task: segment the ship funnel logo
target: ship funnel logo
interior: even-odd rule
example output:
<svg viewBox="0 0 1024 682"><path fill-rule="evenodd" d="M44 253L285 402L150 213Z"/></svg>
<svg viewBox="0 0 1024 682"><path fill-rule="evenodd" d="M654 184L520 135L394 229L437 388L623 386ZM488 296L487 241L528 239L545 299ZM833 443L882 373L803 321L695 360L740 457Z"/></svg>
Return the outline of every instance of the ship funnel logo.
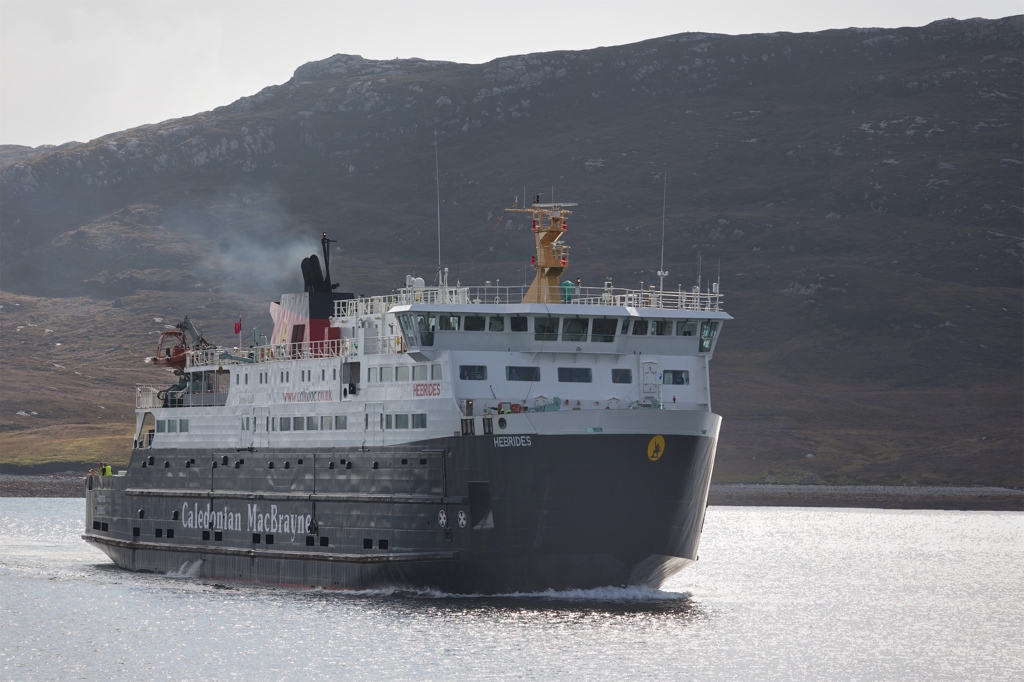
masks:
<svg viewBox="0 0 1024 682"><path fill-rule="evenodd" d="M665 441L664 437L660 435L655 435L650 441L648 445L647 454L648 458L652 461L658 461L663 455L665 451Z"/></svg>

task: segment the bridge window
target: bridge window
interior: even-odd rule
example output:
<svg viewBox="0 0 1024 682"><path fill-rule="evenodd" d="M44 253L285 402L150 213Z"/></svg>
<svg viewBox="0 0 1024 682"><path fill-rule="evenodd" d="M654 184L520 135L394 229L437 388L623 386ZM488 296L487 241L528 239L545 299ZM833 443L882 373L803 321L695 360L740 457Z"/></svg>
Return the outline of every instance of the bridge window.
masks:
<svg viewBox="0 0 1024 682"><path fill-rule="evenodd" d="M612 382L616 384L632 384L632 374L631 369L620 369L612 368Z"/></svg>
<svg viewBox="0 0 1024 682"><path fill-rule="evenodd" d="M697 325L695 321L684 320L686 321L677 321L676 326L676 335L690 337L696 335Z"/></svg>
<svg viewBox="0 0 1024 682"><path fill-rule="evenodd" d="M528 318L525 316L510 316L510 330L513 332L528 332Z"/></svg>
<svg viewBox="0 0 1024 682"><path fill-rule="evenodd" d="M699 352L710 352L713 344L714 338L718 325L718 321L705 321L701 323Z"/></svg>
<svg viewBox="0 0 1024 682"><path fill-rule="evenodd" d="M504 331L504 318L500 316L490 316L488 323L488 331L495 332L500 332Z"/></svg>
<svg viewBox="0 0 1024 682"><path fill-rule="evenodd" d="M464 319L464 329L467 331L484 331L486 318L480 315L466 315Z"/></svg>
<svg viewBox="0 0 1024 682"><path fill-rule="evenodd" d="M442 331L458 331L460 328L460 315L443 314L438 316L438 329Z"/></svg>
<svg viewBox="0 0 1024 682"><path fill-rule="evenodd" d="M510 381L524 381L535 382L540 381L540 371L539 367L531 366L508 366L506 369L506 379Z"/></svg>
<svg viewBox="0 0 1024 682"><path fill-rule="evenodd" d="M615 330L618 322L613 318L611 319L605 318L603 319L594 319L592 322L592 328L591 341L596 342L614 342Z"/></svg>
<svg viewBox="0 0 1024 682"><path fill-rule="evenodd" d="M670 335L672 330L672 323L666 320L654 320L652 323L652 333L659 336Z"/></svg>
<svg viewBox="0 0 1024 682"><path fill-rule="evenodd" d="M421 342L423 346L433 346L434 340L434 331L436 327L436 317L433 313L425 315L421 314L416 314L416 322L418 329Z"/></svg>
<svg viewBox="0 0 1024 682"><path fill-rule="evenodd" d="M398 316L403 334L407 345L414 346L416 345L415 338L415 324L411 314L403 314Z"/></svg>
<svg viewBox="0 0 1024 682"><path fill-rule="evenodd" d="M462 380L487 380L487 367L483 365L461 365L459 369L459 378Z"/></svg>
<svg viewBox="0 0 1024 682"><path fill-rule="evenodd" d="M689 385L689 372L686 370L665 370L663 373L663 383L667 385Z"/></svg>
<svg viewBox="0 0 1024 682"><path fill-rule="evenodd" d="M554 341L558 339L558 317L538 316L534 320L535 328L535 340L540 341Z"/></svg>
<svg viewBox="0 0 1024 682"><path fill-rule="evenodd" d="M592 372L590 367L558 367L558 382L583 383L588 383L592 382Z"/></svg>
<svg viewBox="0 0 1024 682"><path fill-rule="evenodd" d="M632 335L647 335L649 327L648 321L643 319L638 319L633 322Z"/></svg>
<svg viewBox="0 0 1024 682"><path fill-rule="evenodd" d="M588 332L589 322L589 318L563 318L562 341L586 341Z"/></svg>

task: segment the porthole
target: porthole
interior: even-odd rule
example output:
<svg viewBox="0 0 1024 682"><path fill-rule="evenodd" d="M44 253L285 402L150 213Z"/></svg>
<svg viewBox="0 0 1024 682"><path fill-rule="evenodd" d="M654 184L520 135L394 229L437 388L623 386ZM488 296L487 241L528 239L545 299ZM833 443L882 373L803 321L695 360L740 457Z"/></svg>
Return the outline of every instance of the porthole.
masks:
<svg viewBox="0 0 1024 682"><path fill-rule="evenodd" d="M498 419L498 422L499 428L504 429L507 427L507 423L506 418L502 417Z"/></svg>

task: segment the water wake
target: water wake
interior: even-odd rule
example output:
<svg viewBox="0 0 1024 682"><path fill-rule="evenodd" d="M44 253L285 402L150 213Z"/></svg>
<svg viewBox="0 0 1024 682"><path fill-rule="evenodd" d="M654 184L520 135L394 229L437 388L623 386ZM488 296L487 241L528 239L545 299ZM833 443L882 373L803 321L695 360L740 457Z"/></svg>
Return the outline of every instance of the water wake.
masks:
<svg viewBox="0 0 1024 682"><path fill-rule="evenodd" d="M198 578L203 560L199 559L194 562L185 561L177 571L170 571L166 573L166 577L178 579L193 579Z"/></svg>

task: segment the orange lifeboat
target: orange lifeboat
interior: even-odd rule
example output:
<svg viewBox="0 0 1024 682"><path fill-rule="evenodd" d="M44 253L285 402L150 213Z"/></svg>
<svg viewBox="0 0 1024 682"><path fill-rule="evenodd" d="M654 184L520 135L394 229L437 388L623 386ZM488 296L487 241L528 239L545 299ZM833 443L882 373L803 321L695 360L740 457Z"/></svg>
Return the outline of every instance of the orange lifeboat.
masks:
<svg viewBox="0 0 1024 682"><path fill-rule="evenodd" d="M183 333L180 329L161 333L155 357L150 358L151 363L158 366L171 367L177 369L184 369L186 362L186 354L187 350Z"/></svg>

